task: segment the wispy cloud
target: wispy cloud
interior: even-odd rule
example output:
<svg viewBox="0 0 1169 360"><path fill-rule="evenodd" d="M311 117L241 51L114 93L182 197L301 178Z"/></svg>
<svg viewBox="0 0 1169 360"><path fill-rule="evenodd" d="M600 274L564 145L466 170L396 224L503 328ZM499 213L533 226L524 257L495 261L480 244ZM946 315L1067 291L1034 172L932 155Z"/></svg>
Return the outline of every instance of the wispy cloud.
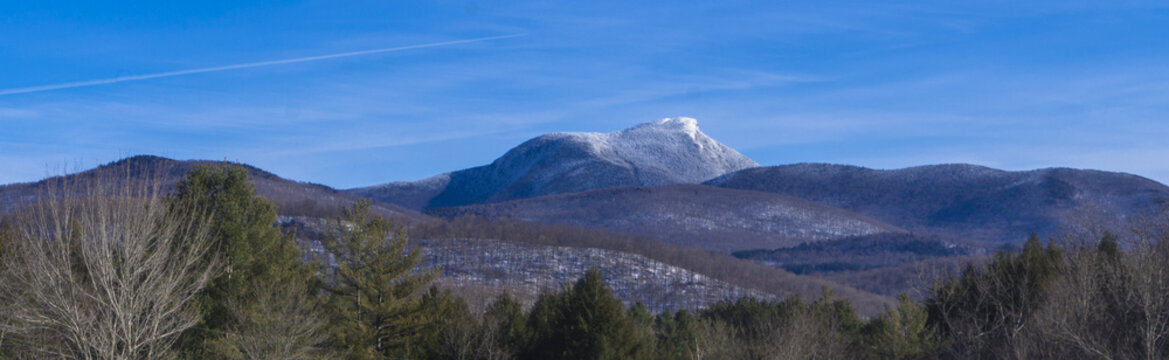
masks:
<svg viewBox="0 0 1169 360"><path fill-rule="evenodd" d="M375 49L306 57L258 62L157 73L65 83L8 89L0 89L0 96L101 85L187 75L252 68L317 61L331 59L375 54L462 44L526 36L526 33L514 34L439 42L388 48Z"/></svg>

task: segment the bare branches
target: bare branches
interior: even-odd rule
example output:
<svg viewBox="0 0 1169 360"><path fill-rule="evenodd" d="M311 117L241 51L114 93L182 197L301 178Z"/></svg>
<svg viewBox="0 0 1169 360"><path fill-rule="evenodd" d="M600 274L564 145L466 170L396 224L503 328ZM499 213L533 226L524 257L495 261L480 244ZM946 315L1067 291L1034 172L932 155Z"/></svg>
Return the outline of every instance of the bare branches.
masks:
<svg viewBox="0 0 1169 360"><path fill-rule="evenodd" d="M1131 232L1124 238L1130 251L1116 252L1110 238L1104 240L1097 251L1084 250L1069 256L1068 267L1064 274L1050 289L1051 297L1037 318L1037 324L1043 337L1055 341L1070 352L1072 356L1106 359L1129 358L1160 359L1165 357L1169 346L1169 267L1165 260L1169 253L1155 231ZM1145 230L1154 228L1146 224Z"/></svg>
<svg viewBox="0 0 1169 360"><path fill-rule="evenodd" d="M224 336L213 341L212 346L217 355L225 359L271 359L304 360L330 357L323 345L328 338L326 330L327 320L321 308L322 304L310 294L307 284L297 279L283 279L277 282L251 281L250 288L254 301L230 301L227 307L233 320Z"/></svg>
<svg viewBox="0 0 1169 360"><path fill-rule="evenodd" d="M7 267L0 291L0 303L5 303L3 329L13 334L19 352L37 356L91 359L153 359L165 356L179 333L195 324L199 319L188 305L212 275L214 261L207 261L208 233L198 216L167 205L160 181L132 179L128 168L124 177L85 179L86 183L70 183L60 177L45 189L39 203L14 217L13 238L5 252Z"/></svg>

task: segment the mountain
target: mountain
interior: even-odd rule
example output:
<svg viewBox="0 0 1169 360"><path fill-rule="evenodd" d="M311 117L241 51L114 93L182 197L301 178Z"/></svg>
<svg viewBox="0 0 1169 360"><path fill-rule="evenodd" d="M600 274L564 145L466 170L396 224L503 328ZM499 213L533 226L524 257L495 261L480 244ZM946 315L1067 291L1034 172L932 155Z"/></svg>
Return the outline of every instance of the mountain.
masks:
<svg viewBox="0 0 1169 360"><path fill-rule="evenodd" d="M251 175L258 194L274 201L281 215L300 215L322 217L335 217L340 215L342 210L361 198L323 185L293 181L245 164L229 163L243 168ZM90 170L64 176L65 180L84 187L87 182L104 178L116 180L125 176L138 179L157 178L169 190L192 169L203 164L230 164L225 162L194 160L183 161L148 155L139 155L106 164ZM62 177L54 177L37 182L14 184L0 186L0 216L36 201L43 188ZM430 221L431 218L416 211L391 204L374 203L371 209L382 215L403 223Z"/></svg>
<svg viewBox="0 0 1169 360"><path fill-rule="evenodd" d="M904 233L904 230L864 215L781 194L727 189L701 185L680 184L655 187L638 186L609 188L502 202L458 207L429 209L427 214L448 217L472 215L487 218L507 218L538 223L570 225L654 237L675 245L690 246L718 252L728 252L750 249L790 247L801 243L880 233Z"/></svg>
<svg viewBox="0 0 1169 360"><path fill-rule="evenodd" d="M699 183L733 171L754 167L758 164L734 150L710 138L699 130L696 120L682 117L663 119L613 133L555 133L543 135L522 143L488 165L452 172L416 182L398 182L348 190L353 194L416 209L499 202L511 200L621 186L652 186Z"/></svg>
<svg viewBox="0 0 1169 360"><path fill-rule="evenodd" d="M1029 233L1052 234L1069 220L1097 222L1107 224L1123 218L1157 210L1169 204L1169 187L1151 180L1130 174L1061 168L1011 172L964 164L935 165L893 170L876 170L852 166L821 164L798 164L746 169L711 180L705 184L732 189L763 191L800 197L822 204L861 213L911 231L989 242L1021 242Z"/></svg>
<svg viewBox="0 0 1169 360"><path fill-rule="evenodd" d="M520 222L463 218L447 221L394 205L375 202L372 209L409 232L412 246L423 246L427 254L425 266L442 267L444 274L437 284L454 287L472 303L493 297L475 293L483 289L505 291L533 299L541 291L571 282L585 269L596 267L607 269L606 280L614 285L625 302L643 301L664 308L698 308L728 296L735 297L743 295L764 298L799 295L807 299L816 298L825 287L853 302L861 313L873 315L893 303L891 299L818 278L797 275L726 255L663 243L653 239L588 229ZM320 185L293 181L245 164L233 164L250 172L258 193L276 203L279 214L278 223L286 233L293 233L310 258L325 258L320 239L343 209L361 198ZM65 181L83 187L95 181L128 177L135 179L157 178L166 188L172 188L190 169L203 164L218 164L222 162L194 160L182 161L153 156L135 156L85 171L64 176ZM36 201L45 188L60 181L60 176L37 182L0 186L0 217Z"/></svg>

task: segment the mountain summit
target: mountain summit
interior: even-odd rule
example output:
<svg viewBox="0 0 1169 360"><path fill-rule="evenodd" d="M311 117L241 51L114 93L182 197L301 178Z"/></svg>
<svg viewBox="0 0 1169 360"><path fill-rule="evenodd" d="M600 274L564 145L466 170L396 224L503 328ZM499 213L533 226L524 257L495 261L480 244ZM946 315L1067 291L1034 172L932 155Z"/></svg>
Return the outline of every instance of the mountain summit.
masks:
<svg viewBox="0 0 1169 360"><path fill-rule="evenodd" d="M569 146L579 146L585 153L579 155L570 151L575 149L567 148L547 154L583 160L596 160L622 169L634 182L621 182L621 185L661 185L685 183L699 183L733 171L760 166L757 163L702 133L693 118L679 117L641 124L629 129L612 133L556 133L542 136L527 142L509 152L502 160L513 154L527 153L529 149L539 152L542 145L550 143L562 143ZM564 163L566 171L575 164ZM587 189L573 189L578 191Z"/></svg>
<svg viewBox="0 0 1169 360"><path fill-rule="evenodd" d="M754 161L702 133L695 119L680 117L662 119L613 133L581 133L567 132L546 134L524 142L488 165L458 171L415 182L398 182L349 190L355 194L416 209L497 202L545 195L576 192L618 186L656 186L660 185L698 183L735 171L758 166Z"/></svg>

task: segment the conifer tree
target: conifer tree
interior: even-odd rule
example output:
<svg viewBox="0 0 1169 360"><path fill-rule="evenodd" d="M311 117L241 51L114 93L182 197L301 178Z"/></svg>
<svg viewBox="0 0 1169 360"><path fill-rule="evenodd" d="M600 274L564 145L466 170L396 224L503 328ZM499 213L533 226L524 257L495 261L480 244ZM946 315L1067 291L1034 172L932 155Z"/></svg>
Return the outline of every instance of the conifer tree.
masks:
<svg viewBox="0 0 1169 360"><path fill-rule="evenodd" d="M427 325L418 335L419 339L418 345L408 354L410 358L443 360L450 359L486 359L497 353L492 332L485 329L471 313L469 306L462 298L454 296L449 289L441 290L433 284L420 299L420 311Z"/></svg>
<svg viewBox="0 0 1169 360"><path fill-rule="evenodd" d="M1121 257L1121 253L1117 242L1115 236L1110 233L1106 232L1102 237L1097 247L1098 253L1111 261L1115 261Z"/></svg>
<svg viewBox="0 0 1169 360"><path fill-rule="evenodd" d="M205 216L212 238L212 256L216 257L223 271L214 279L196 301L204 314L200 325L185 334L181 342L190 357L220 357L215 355L202 353L212 340L225 336L228 324L247 320L232 318L242 313L229 309L229 302L238 307L248 307L257 297L251 284L284 281L308 282L312 277L313 269L302 262L301 252L291 235L285 237L276 225L277 215L275 206L268 200L258 196L247 171L238 165L203 165L193 169L176 186L176 190L171 200L171 206L185 208L201 216Z"/></svg>
<svg viewBox="0 0 1169 360"><path fill-rule="evenodd" d="M335 345L355 359L381 359L404 355L411 345L418 343L420 333L429 325L429 320L421 310L421 301L414 294L432 281L436 273L432 271L418 272L416 268L420 262L420 249L407 249L407 238L404 231L397 230L385 219L370 212L370 203L362 199L345 212L345 218L334 223L334 230L324 238L323 244L335 260L336 266L326 286L330 294L330 307L334 321Z"/></svg>
<svg viewBox="0 0 1169 360"><path fill-rule="evenodd" d="M591 269L569 289L559 294L548 294L541 296L532 312L529 325L534 333L533 346L525 358L533 359L626 359L635 358L642 353L642 347L635 333L633 320L626 314L625 307L605 284L599 271Z"/></svg>
<svg viewBox="0 0 1169 360"><path fill-rule="evenodd" d="M523 305L517 301L508 293L504 292L489 304L483 316L484 327L495 334L495 346L502 353L508 355L514 355L519 353L528 341L529 333L527 325L527 316L523 310Z"/></svg>
<svg viewBox="0 0 1169 360"><path fill-rule="evenodd" d="M11 225L2 218L0 218L0 255L3 255L6 247L13 237L12 232Z"/></svg>
<svg viewBox="0 0 1169 360"><path fill-rule="evenodd" d="M697 319L686 310L671 312L667 310L658 315L655 320L655 328L658 335L657 347L654 358L661 359L691 359L695 357L694 351L697 344L694 331L697 325Z"/></svg>
<svg viewBox="0 0 1169 360"><path fill-rule="evenodd" d="M632 323L632 340L635 345L634 351L626 355L629 359L648 359L652 357L657 347L658 336L655 334L654 325L655 319L654 315L650 313L645 304L639 301L629 308L628 312L628 316Z"/></svg>
<svg viewBox="0 0 1169 360"><path fill-rule="evenodd" d="M927 318L928 314L925 307L910 299L905 293L898 297L898 306L875 318L865 325L864 345L869 354L876 358L893 360L908 359L928 359L936 356L937 340L934 331L927 324Z"/></svg>
<svg viewBox="0 0 1169 360"><path fill-rule="evenodd" d="M566 307L563 303L566 298L567 289L559 292L544 291L540 293L528 314L526 327L529 332L519 358L524 359L538 359L545 356L559 356L561 349L568 345L556 342L564 340L562 336L554 336L553 332L559 329L562 316L561 312Z"/></svg>

